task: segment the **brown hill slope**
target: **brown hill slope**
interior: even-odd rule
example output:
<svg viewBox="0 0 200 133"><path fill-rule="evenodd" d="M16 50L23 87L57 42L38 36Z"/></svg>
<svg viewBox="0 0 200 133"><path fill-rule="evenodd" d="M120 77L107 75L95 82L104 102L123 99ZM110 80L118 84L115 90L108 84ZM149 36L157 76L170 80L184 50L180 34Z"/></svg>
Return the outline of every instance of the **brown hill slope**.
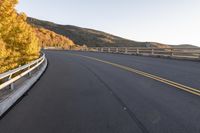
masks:
<svg viewBox="0 0 200 133"><path fill-rule="evenodd" d="M162 44L150 42L139 42L126 39L119 37L103 32L95 30L84 28L68 25L61 25L46 21L44 21L32 18L28 18L28 23L29 23L35 26L40 27L53 31L58 34L60 34L70 38L76 44L84 45L91 47L108 47L106 46L113 47L168 47L170 46Z"/></svg>
<svg viewBox="0 0 200 133"><path fill-rule="evenodd" d="M171 47L176 48L198 48L200 47L188 44L182 44L178 45L171 45Z"/></svg>

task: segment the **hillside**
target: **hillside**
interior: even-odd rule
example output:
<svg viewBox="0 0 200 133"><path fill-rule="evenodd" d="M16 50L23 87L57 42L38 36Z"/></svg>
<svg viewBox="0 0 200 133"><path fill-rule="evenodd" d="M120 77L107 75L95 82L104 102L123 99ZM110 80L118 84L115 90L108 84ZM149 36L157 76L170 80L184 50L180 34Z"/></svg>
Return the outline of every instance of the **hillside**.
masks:
<svg viewBox="0 0 200 133"><path fill-rule="evenodd" d="M55 33L63 35L70 38L75 44L85 45L89 47L107 47L105 46L114 47L168 47L170 46L162 44L151 42L139 42L126 39L119 37L103 32L95 30L84 28L68 25L61 25L46 21L44 21L32 18L28 18L28 23L35 26L44 28L55 32Z"/></svg>
<svg viewBox="0 0 200 133"><path fill-rule="evenodd" d="M39 40L39 44L40 44L42 48L49 47L60 47L64 49L70 49L70 48L75 46L74 42L68 38L64 36L57 34L56 33L46 29L42 28L40 28L34 27L36 34Z"/></svg>
<svg viewBox="0 0 200 133"><path fill-rule="evenodd" d="M171 45L171 47L178 48L200 48L198 47L193 45L187 44L183 44L179 45Z"/></svg>

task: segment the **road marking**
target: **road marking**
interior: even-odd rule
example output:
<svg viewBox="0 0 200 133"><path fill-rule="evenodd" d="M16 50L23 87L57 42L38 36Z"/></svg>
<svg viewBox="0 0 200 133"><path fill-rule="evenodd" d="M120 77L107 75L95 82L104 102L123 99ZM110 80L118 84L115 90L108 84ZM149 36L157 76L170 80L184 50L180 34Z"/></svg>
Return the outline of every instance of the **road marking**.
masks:
<svg viewBox="0 0 200 133"><path fill-rule="evenodd" d="M73 55L83 57L88 59L93 60L107 64L114 66L118 68L120 68L127 71L135 73L139 75L141 75L145 77L148 77L149 78L163 83L174 87L187 92L191 93L195 95L200 96L200 90L198 89L193 88L179 83L166 79L163 78L149 73L145 72L132 68L118 64L107 61L92 57L88 56L81 55L77 54L70 54Z"/></svg>

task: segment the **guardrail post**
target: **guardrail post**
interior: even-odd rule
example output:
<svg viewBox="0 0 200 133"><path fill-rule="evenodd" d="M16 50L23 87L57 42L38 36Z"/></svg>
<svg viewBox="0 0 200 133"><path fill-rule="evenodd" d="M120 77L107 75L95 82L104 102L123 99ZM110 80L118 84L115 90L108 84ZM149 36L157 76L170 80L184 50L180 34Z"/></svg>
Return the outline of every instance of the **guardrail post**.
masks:
<svg viewBox="0 0 200 133"><path fill-rule="evenodd" d="M10 85L10 89L13 90L14 90L14 83L11 83ZM8 79L8 81L12 79L12 75L10 75Z"/></svg>
<svg viewBox="0 0 200 133"><path fill-rule="evenodd" d="M171 56L174 56L173 49L171 49Z"/></svg>
<svg viewBox="0 0 200 133"><path fill-rule="evenodd" d="M116 47L116 53L120 52L119 51L118 47L117 49Z"/></svg>
<svg viewBox="0 0 200 133"><path fill-rule="evenodd" d="M137 56L139 53L139 49L137 47L136 52Z"/></svg>
<svg viewBox="0 0 200 133"><path fill-rule="evenodd" d="M151 54L154 55L154 49L151 49Z"/></svg>
<svg viewBox="0 0 200 133"><path fill-rule="evenodd" d="M125 54L128 54L128 48L125 48Z"/></svg>
<svg viewBox="0 0 200 133"><path fill-rule="evenodd" d="M110 53L111 52L109 47L108 49L108 53Z"/></svg>
<svg viewBox="0 0 200 133"><path fill-rule="evenodd" d="M98 52L98 48L94 48L92 51L94 52Z"/></svg>
<svg viewBox="0 0 200 133"><path fill-rule="evenodd" d="M32 74L31 73L30 71L28 74L28 75L30 78ZM28 71L30 69L30 65L28 68Z"/></svg>
<svg viewBox="0 0 200 133"><path fill-rule="evenodd" d="M38 65L37 70L39 70L39 66ZM41 61L37 61L37 65L39 62Z"/></svg>
<svg viewBox="0 0 200 133"><path fill-rule="evenodd" d="M102 47L100 51L103 52L104 50Z"/></svg>

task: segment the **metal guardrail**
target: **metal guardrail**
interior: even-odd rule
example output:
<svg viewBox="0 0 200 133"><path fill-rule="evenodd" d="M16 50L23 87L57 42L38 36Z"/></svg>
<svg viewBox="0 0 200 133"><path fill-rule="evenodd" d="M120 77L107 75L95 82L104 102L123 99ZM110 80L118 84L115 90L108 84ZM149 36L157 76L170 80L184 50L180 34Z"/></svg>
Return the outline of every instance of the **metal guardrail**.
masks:
<svg viewBox="0 0 200 133"><path fill-rule="evenodd" d="M63 50L63 48L61 47L46 47L42 49L49 50Z"/></svg>
<svg viewBox="0 0 200 133"><path fill-rule="evenodd" d="M138 55L142 55L157 56L173 57L178 58L182 58L199 59L200 61L200 48L152 48L128 47L90 47L83 50L86 51L100 52L115 53L132 54Z"/></svg>
<svg viewBox="0 0 200 133"><path fill-rule="evenodd" d="M14 89L14 83L21 78L28 74L31 75L31 72L37 68L44 62L46 58L44 52L42 56L43 57L41 57L38 59L34 61L33 61L30 63L23 66L21 66L15 69L9 71L2 74L0 74L0 80L4 81L2 83L1 85L0 83L0 90L4 89L6 87L10 86L10 89Z"/></svg>

